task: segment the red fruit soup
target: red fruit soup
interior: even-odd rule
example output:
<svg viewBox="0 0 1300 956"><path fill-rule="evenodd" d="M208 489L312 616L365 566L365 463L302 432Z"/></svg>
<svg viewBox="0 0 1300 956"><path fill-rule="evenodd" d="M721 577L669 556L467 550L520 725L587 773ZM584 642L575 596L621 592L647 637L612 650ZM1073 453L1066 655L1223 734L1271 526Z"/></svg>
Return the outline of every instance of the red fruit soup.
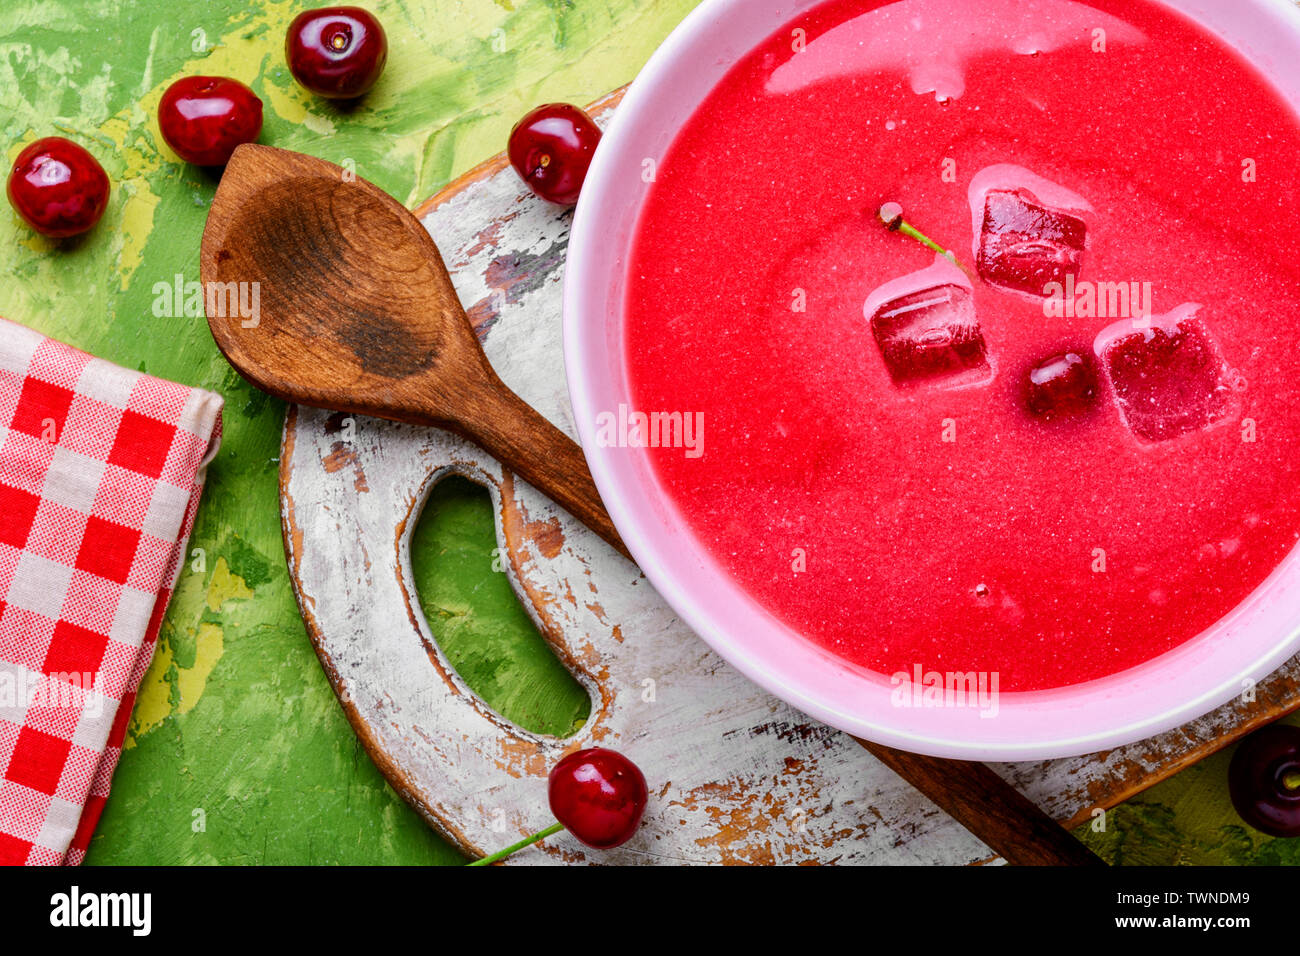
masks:
<svg viewBox="0 0 1300 956"><path fill-rule="evenodd" d="M668 498L713 558L778 618L846 661L886 675L915 668L998 672L1002 691L1040 690L1107 676L1150 659L1206 631L1264 581L1300 538L1300 215L1291 195L1300 175L1300 125L1288 106L1254 67L1193 22L1151 1L831 0L789 24L743 58L691 116L659 163L637 226L627 277L625 356L635 410L703 416L703 449L645 448ZM960 267L880 223L875 212L887 201L902 204L907 221L953 252Z"/></svg>

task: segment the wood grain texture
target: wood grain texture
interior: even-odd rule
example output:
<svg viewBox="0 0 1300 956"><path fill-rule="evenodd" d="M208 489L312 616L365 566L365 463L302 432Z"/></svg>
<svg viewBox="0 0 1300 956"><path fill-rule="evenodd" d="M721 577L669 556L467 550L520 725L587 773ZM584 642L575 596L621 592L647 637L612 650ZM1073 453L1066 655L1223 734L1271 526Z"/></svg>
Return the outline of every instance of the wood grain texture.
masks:
<svg viewBox="0 0 1300 956"><path fill-rule="evenodd" d="M861 738L853 738L879 761L907 781L1011 864L1033 866L1106 866L1105 862L1034 804L983 763L953 760L940 761L917 754L892 749Z"/></svg>
<svg viewBox="0 0 1300 956"><path fill-rule="evenodd" d="M535 793L550 757L593 741L617 742L647 767L666 775L658 824L647 824L647 846L631 845L620 863L669 849L666 859L723 862L982 861L988 854L880 764L866 764L850 738L810 722L739 678L678 623L630 566L614 558L562 513L477 450L376 422L360 424L367 437L349 456L371 490L378 475L403 504L402 512L338 519L347 502L317 463L338 451L328 416L302 410L287 422L282 478L286 546L312 638L355 727L394 785L438 828L470 852L483 852L545 823L522 817L504 834L483 824L528 792L512 781L526 778ZM439 474L466 474L491 488L513 583L543 634L592 695L592 717L576 737L565 742L523 734L501 719L489 719L467 701L403 583L401 625L376 617L375 602L352 597L344 604L326 583L343 569L316 552L360 533L378 534L397 562L376 572L400 580L410 575L400 564L412 517ZM497 158L470 173L421 208L424 224L443 246L454 282L480 339L503 380L565 431L573 433L559 355L559 285L568 225L568 214L532 200ZM1094 757L995 768L1059 820L1078 823L1229 741L1246 727L1272 719L1300 703L1295 670L1287 668L1261 689L1255 701L1240 701L1170 734ZM357 674L359 646L368 634L385 633L393 655L412 630L439 677L437 693L419 679L405 682L379 706L372 696L396 673L388 662L380 675ZM670 675L683 686L666 710L635 707L637 680L644 674ZM587 860L580 846L555 843L524 863ZM734 824L752 820L755 802L772 821L799 820L798 836L767 824L750 832ZM304 527L299 516L314 498L329 502L325 527ZM340 578L348 592L374 586L376 569L365 562L366 575ZM720 741L743 752L740 760L720 760ZM687 805L710 808L704 815L670 816ZM634 647L633 634L653 634L652 647ZM918 777L918 769L886 755L894 767ZM445 710L459 715L450 721L454 745L446 739ZM466 727L466 706L484 718ZM811 832L810 807L824 808ZM402 711L402 731L391 720L394 709ZM784 730L772 736L773 712Z"/></svg>
<svg viewBox="0 0 1300 956"><path fill-rule="evenodd" d="M567 509L625 556L627 551L602 503L579 446L502 384L481 350L434 242L415 217L382 190L338 166L304 154L247 143L237 148L225 169L204 230L199 262L205 289L259 289L260 312L254 318L227 307L228 297L206 296L207 319L216 343L231 364L254 385L284 400L446 429L479 445Z"/></svg>

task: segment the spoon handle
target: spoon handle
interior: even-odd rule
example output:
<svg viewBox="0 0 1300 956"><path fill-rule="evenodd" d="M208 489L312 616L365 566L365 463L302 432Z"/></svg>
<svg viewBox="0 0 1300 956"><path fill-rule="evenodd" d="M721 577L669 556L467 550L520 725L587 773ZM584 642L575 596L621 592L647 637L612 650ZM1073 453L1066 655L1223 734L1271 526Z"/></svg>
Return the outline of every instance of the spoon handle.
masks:
<svg viewBox="0 0 1300 956"><path fill-rule="evenodd" d="M602 502L589 470L582 448L497 379L481 393L483 402L474 410L473 418L459 429L512 471L564 508L627 558L631 557Z"/></svg>

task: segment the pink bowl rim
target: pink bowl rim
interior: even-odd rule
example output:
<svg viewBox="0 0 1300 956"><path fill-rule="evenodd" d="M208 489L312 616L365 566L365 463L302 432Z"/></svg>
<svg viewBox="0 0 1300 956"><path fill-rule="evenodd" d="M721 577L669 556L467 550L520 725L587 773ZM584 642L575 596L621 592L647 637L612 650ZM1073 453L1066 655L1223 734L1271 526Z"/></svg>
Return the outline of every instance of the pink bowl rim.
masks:
<svg viewBox="0 0 1300 956"><path fill-rule="evenodd" d="M1000 709L1014 720L979 723L961 708L909 709L882 706L890 687L878 677L852 676L852 670L791 633L776 641L787 654L797 651L797 668L768 651L757 653L751 639L736 633L736 621L725 619L715 596L703 593L696 565L676 546L664 546L663 500L647 500L645 486L629 479L626 450L600 447L596 440L596 415L628 397L608 384L611 356L603 335L608 321L602 296L591 293L619 282L599 260L610 257L610 224L630 204L625 157L652 154L638 146L637 136L655 130L661 92L698 63L699 43L742 7L750 18L761 8L779 7L754 43L821 0L704 0L669 36L647 62L620 104L591 166L573 222L567 254L563 312L564 358L575 425L594 479L612 519L641 570L672 609L713 650L752 681L799 710L835 728L897 748L955 759L1022 761L1067 757L1125 745L1182 725L1239 696L1246 684L1260 681L1300 650L1300 544L1243 604L1201 636L1139 666L1104 679L1041 692L1001 694ZM1300 10L1285 0L1154 0L1187 15L1231 42L1275 82L1300 57ZM1300 113L1300 78L1290 77L1285 95ZM863 703L845 700L845 680L857 682ZM790 630L767 614L772 633ZM726 49L725 33L714 44Z"/></svg>

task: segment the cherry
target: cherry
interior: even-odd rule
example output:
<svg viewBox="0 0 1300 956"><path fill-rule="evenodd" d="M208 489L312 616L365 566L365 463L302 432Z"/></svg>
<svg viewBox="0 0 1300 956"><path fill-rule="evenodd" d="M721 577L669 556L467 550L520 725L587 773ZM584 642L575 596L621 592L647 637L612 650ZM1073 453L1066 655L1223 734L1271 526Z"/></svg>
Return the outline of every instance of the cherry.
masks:
<svg viewBox="0 0 1300 956"><path fill-rule="evenodd" d="M361 96L373 87L385 68L388 49L386 35L380 23L370 12L355 6L340 6L303 11L291 23L286 37L285 54L291 73L304 88L320 96L333 99L351 99Z"/></svg>
<svg viewBox="0 0 1300 956"><path fill-rule="evenodd" d="M56 136L37 140L21 151L14 164L7 182L7 193L10 203L21 218L35 231L51 238L64 238L80 234L92 228L102 216L107 206L110 182L103 168L87 150L70 140Z"/></svg>
<svg viewBox="0 0 1300 956"><path fill-rule="evenodd" d="M567 828L581 842L595 849L609 849L620 845L632 837L640 823L648 800L648 790L644 776L634 763L619 753L603 748L589 748L569 754L558 762L549 775L548 792L550 807L558 822L497 852L474 861L469 866L488 866Z"/></svg>
<svg viewBox="0 0 1300 956"><path fill-rule="evenodd" d="M576 204L601 135L600 130L584 111L570 104L553 103L540 106L525 115L514 127L509 137L508 154L511 164L530 189L540 198L561 205Z"/></svg>
<svg viewBox="0 0 1300 956"><path fill-rule="evenodd" d="M1063 352L1052 356L1040 362L1030 370L1025 382L1025 398L1027 407L1032 414L1046 421L1057 418L1077 415L1091 408L1097 395L1098 385L1095 364L1087 353Z"/></svg>
<svg viewBox="0 0 1300 956"><path fill-rule="evenodd" d="M648 794L645 778L637 766L619 753L603 748L590 748L572 753L561 760L550 773L548 787L549 806L559 822L584 844L597 849L608 849L625 843L636 831L646 806Z"/></svg>
<svg viewBox="0 0 1300 956"><path fill-rule="evenodd" d="M262 102L250 88L235 79L213 76L192 76L179 79L167 89L159 102L158 115L160 130L166 142L181 159L200 166L223 166L238 146L256 140L262 128Z"/></svg>
<svg viewBox="0 0 1300 956"><path fill-rule="evenodd" d="M1272 724L1254 732L1238 745L1229 766L1229 787L1232 803L1243 820L1260 832L1279 837L1300 837L1300 727L1283 724Z"/></svg>

